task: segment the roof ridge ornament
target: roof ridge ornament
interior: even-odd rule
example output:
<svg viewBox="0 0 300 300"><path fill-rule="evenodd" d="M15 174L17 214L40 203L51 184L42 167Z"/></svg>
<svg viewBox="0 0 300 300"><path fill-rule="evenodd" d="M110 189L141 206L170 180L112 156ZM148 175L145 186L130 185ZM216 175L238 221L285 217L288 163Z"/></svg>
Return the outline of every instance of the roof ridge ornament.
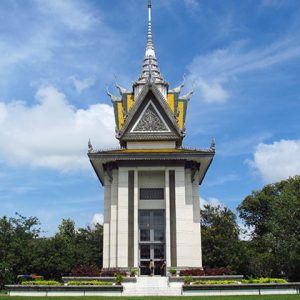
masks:
<svg viewBox="0 0 300 300"><path fill-rule="evenodd" d="M106 92L109 97L110 97L112 102L117 102L121 101L121 97L120 99L119 97L114 95L110 93L108 87L106 87Z"/></svg>
<svg viewBox="0 0 300 300"><path fill-rule="evenodd" d="M180 99L184 100L189 101L193 94L194 94L195 90L195 83L194 81L192 88L192 90L188 93L182 96L180 96Z"/></svg>
<svg viewBox="0 0 300 300"><path fill-rule="evenodd" d="M215 138L212 138L210 149L210 151L211 151L215 152L216 146L216 142Z"/></svg>
<svg viewBox="0 0 300 300"><path fill-rule="evenodd" d="M182 89L185 85L186 78L184 74L183 78L183 82L178 86L168 91L171 93L176 93L180 94L180 93Z"/></svg>
<svg viewBox="0 0 300 300"><path fill-rule="evenodd" d="M91 139L89 139L88 142L88 153L92 153L94 151L91 141Z"/></svg>
<svg viewBox="0 0 300 300"><path fill-rule="evenodd" d="M121 96L124 94L130 94L131 92L125 88L124 88L118 84L117 76L115 74L115 87L118 89Z"/></svg>

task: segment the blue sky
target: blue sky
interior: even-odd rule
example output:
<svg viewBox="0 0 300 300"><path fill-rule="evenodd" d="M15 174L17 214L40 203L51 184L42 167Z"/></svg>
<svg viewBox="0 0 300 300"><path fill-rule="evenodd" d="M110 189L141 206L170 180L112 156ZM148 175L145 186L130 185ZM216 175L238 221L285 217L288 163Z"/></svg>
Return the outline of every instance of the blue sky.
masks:
<svg viewBox="0 0 300 300"><path fill-rule="evenodd" d="M95 220L100 220L103 209L103 190L87 159L87 141L91 137L94 148L104 149L118 146L114 136L114 123L112 106L104 91L107 85L113 90L115 75L122 85L129 88L140 72L145 49L147 26L147 0L101 0L29 0L25 1L3 0L0 4L0 209L0 215L13 216L15 212L28 216L37 216L41 221L45 236L53 234L62 218L73 218L78 226L90 225ZM172 87L177 86L182 80L184 73L187 79L186 92L195 83L197 90L189 104L187 120L187 134L183 145L201 148L209 148L212 137L216 138L216 156L200 189L203 202L221 203L234 210L244 197L262 186L300 173L300 78L300 2L296 0L243 0L153 0L153 27L154 41L161 71Z"/></svg>

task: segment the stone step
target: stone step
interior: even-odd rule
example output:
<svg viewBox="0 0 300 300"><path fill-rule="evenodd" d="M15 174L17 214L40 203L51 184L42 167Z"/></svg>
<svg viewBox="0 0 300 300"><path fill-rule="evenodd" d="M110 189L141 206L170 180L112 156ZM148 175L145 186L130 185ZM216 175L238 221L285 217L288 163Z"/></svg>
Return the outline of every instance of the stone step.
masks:
<svg viewBox="0 0 300 300"><path fill-rule="evenodd" d="M169 286L167 277L138 277L136 283L124 283L124 287L123 296L158 296L160 295L165 296L180 296L182 292L181 286Z"/></svg>

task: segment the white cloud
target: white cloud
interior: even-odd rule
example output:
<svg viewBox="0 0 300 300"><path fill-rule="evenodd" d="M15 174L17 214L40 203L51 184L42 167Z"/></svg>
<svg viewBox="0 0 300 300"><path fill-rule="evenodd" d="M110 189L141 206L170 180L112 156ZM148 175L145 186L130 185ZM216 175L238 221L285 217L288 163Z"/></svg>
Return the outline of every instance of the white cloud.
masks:
<svg viewBox="0 0 300 300"><path fill-rule="evenodd" d="M218 146L218 151L219 155L226 156L230 156L243 155L253 153L253 151L258 143L261 143L268 139L272 137L272 134L268 132L262 132L262 133L250 135L239 138L237 138L233 140L227 140L221 143L219 147Z"/></svg>
<svg viewBox="0 0 300 300"><path fill-rule="evenodd" d="M294 1L286 0L263 0L262 2L262 6L270 7L278 9L295 4L295 2Z"/></svg>
<svg viewBox="0 0 300 300"><path fill-rule="evenodd" d="M185 3L188 7L195 8L199 6L199 2L198 4L197 0L184 0Z"/></svg>
<svg viewBox="0 0 300 300"><path fill-rule="evenodd" d="M79 79L75 76L71 76L70 78L75 88L79 95L80 94L84 91L84 90L89 88L93 86L95 82L95 78L93 77L86 78L81 80Z"/></svg>
<svg viewBox="0 0 300 300"><path fill-rule="evenodd" d="M251 239L254 229L255 228L251 226L247 226L243 223L238 223L239 229L239 236L240 240L244 240L247 241Z"/></svg>
<svg viewBox="0 0 300 300"><path fill-rule="evenodd" d="M9 162L16 164L28 164L32 166L44 167L48 167L64 171L76 169L83 169L89 167L87 156L86 157L88 139L91 138L94 145L100 148L106 148L118 145L115 139L115 128L113 112L113 108L109 105L103 104L92 105L86 109L78 109L70 105L65 95L52 86L46 86L38 89L36 96L36 103L32 106L27 106L24 102L14 101L8 104L0 102L0 154L6 158Z"/></svg>
<svg viewBox="0 0 300 300"><path fill-rule="evenodd" d="M71 0L63 0L65 1L57 0L46 1L42 0L35 0L36 4L37 4L39 9L44 13L48 14L52 18L56 18L58 22L61 22L72 30L80 30L78 31L86 30L92 27L96 23L100 21L99 18L96 18L92 11L87 7L83 1Z"/></svg>
<svg viewBox="0 0 300 300"><path fill-rule="evenodd" d="M26 41L22 43L22 47L20 47L20 41L12 40L9 44L8 42L0 41L0 53L2 54L0 58L0 72L3 73L7 70L8 67L12 67L24 62L29 62L32 64L39 62L44 62L50 59L52 55L53 51L57 46L56 42L53 40L51 32L44 28L40 32L32 33Z"/></svg>
<svg viewBox="0 0 300 300"><path fill-rule="evenodd" d="M239 180L239 176L236 174L228 174L228 175L220 177L218 177L214 179L210 180L207 183L206 181L206 186L211 187L222 185L226 184L227 183Z"/></svg>
<svg viewBox="0 0 300 300"><path fill-rule="evenodd" d="M94 227L97 223L98 224L102 225L104 221L104 217L103 214L97 213L95 214L94 215L92 219L92 224Z"/></svg>
<svg viewBox="0 0 300 300"><path fill-rule="evenodd" d="M188 67L189 74L189 81L194 82L199 88L203 101L210 103L223 103L227 101L230 94L227 90L227 86L239 75L255 71L264 70L278 64L280 64L297 57L300 57L300 44L299 40L291 38L275 43L263 48L250 48L250 43L245 41L235 42L228 47L223 49L218 49L205 55L196 56Z"/></svg>
<svg viewBox="0 0 300 300"><path fill-rule="evenodd" d="M229 97L229 93L222 87L222 82L218 81L218 80L211 82L207 82L203 79L199 79L199 80L195 82L200 88L204 101L208 102L225 103Z"/></svg>
<svg viewBox="0 0 300 300"><path fill-rule="evenodd" d="M221 201L216 198L212 197L205 199L200 197L200 208L203 209L205 205L209 205L213 207L219 207L217 206L223 207L225 206Z"/></svg>
<svg viewBox="0 0 300 300"><path fill-rule="evenodd" d="M266 144L262 143L257 146L254 155L253 161L249 161L250 166L256 169L261 175L263 179L266 183L271 183L279 181L300 174L300 140L281 140L270 144Z"/></svg>

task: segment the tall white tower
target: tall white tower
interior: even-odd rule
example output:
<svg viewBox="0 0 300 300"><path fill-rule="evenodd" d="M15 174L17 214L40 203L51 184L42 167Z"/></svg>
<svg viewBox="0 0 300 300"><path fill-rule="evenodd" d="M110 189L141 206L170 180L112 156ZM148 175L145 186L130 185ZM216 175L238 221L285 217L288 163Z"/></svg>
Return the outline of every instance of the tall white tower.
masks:
<svg viewBox="0 0 300 300"><path fill-rule="evenodd" d="M104 227L103 250L103 268L122 268L127 269L133 267L139 268L140 275L147 274L150 259L154 260L156 267L155 272L159 272L159 263L162 258L166 260L167 267L175 267L176 269L202 267L201 235L199 197L198 189L213 159L215 152L214 142L207 150L194 150L183 148L182 143L185 133L185 122L188 103L193 92L180 96L182 85L171 90L161 75L155 52L152 34L151 0L148 0L148 32L145 56L141 74L130 91L116 84L121 96L114 96L108 92L115 110L116 136L120 143L121 148L108 151L94 151L90 142L88 156L95 171L104 189Z"/></svg>

